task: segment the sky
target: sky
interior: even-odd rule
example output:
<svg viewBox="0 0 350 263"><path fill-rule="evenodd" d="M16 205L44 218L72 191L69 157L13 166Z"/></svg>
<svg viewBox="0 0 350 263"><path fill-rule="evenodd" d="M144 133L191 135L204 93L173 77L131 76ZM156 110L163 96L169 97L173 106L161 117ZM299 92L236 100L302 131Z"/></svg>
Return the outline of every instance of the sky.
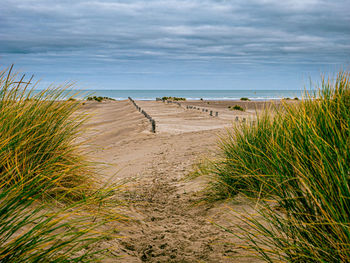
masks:
<svg viewBox="0 0 350 263"><path fill-rule="evenodd" d="M301 89L308 86L310 77L316 83L322 73L331 74L340 69L349 69L350 61L350 0L184 0L59 0L1 0L0 11L0 67L5 68L14 63L17 70L29 74L34 74L36 79L41 79L42 86L67 81L75 81L79 89L251 89Z"/></svg>

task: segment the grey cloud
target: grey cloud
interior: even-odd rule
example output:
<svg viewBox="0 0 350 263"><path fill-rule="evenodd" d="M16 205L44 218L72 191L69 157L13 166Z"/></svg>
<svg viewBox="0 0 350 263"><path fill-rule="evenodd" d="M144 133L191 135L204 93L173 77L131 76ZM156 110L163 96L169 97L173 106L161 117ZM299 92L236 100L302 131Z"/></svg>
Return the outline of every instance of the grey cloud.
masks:
<svg viewBox="0 0 350 263"><path fill-rule="evenodd" d="M226 61L231 59L235 63L268 63L295 63L299 62L320 63L335 61L342 63L347 63L344 53L350 55L350 2L346 0L329 1L321 0L250 0L246 1L210 0L130 0L78 1L30 0L2 0L0 23L0 54L39 54L44 55L69 53L73 57L88 54L87 58L98 61L125 59L176 60Z"/></svg>

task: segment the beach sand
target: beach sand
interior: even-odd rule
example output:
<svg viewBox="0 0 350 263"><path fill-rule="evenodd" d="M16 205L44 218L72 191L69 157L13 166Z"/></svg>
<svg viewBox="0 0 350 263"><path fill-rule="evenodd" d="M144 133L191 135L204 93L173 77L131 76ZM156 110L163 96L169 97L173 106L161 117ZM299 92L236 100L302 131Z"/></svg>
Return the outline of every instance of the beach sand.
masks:
<svg viewBox="0 0 350 263"><path fill-rule="evenodd" d="M233 235L226 232L213 223L219 224L230 229L235 233L239 231L238 226L242 223L235 216L246 211L253 212L249 202L243 198L235 198L234 202L216 202L212 203L200 202L203 198L203 190L207 185L207 179L200 177L190 180L186 177L193 169L193 165L206 156L216 158L218 136L225 134L225 129L231 126L236 117L251 119L255 116L255 106L246 102L247 112L227 110L227 105L236 105L236 102L185 102L182 106L153 101L136 101L156 122L156 134L152 133L150 123L134 106L130 101L105 101L100 103L96 102L86 102L82 109L91 116L85 127L84 139L89 157L93 162L99 162L101 183L110 183L122 180L128 181L121 197L127 205L124 212L135 219L121 226L120 235L125 237L115 241L105 241L104 247L113 247L119 258L111 256L104 262L261 262L256 259L242 257L250 254L244 248L245 244ZM214 117L201 110L187 110L185 105L195 105L219 112L219 117Z"/></svg>

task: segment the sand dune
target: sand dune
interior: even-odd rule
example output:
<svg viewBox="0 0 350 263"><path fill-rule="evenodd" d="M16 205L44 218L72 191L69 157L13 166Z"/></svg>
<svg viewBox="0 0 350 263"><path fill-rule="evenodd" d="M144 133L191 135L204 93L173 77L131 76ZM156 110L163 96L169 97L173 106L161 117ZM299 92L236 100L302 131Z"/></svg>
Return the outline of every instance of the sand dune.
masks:
<svg viewBox="0 0 350 263"><path fill-rule="evenodd" d="M122 197L129 203L128 214L138 220L123 227L121 234L126 236L115 244L106 242L106 246L112 246L116 248L116 254L122 255L121 259L112 257L105 262L254 262L250 259L233 259L229 257L246 255L246 251L238 246L229 243L241 244L239 240L212 224L211 220L230 228L234 228L234 220L226 204L218 203L214 204L195 205L195 201L201 199L203 195L201 191L206 185L206 181L203 177L192 180L184 180L188 172L192 170L192 165L203 156L215 155L217 136L225 131L225 127L230 127L237 114L243 115L219 108L222 113L217 117L213 117L206 113L194 110L187 110L183 107L151 101L136 101L142 108L156 120L157 126L156 134L152 133L149 121L128 101L116 101L118 102L87 103L83 109L92 116L86 126L85 139L88 143L88 151L91 160L106 163L99 165L105 169L101 172L101 181L133 179L128 185L127 190ZM250 209L245 200L236 202L234 208L239 211ZM242 113L246 116L252 113Z"/></svg>

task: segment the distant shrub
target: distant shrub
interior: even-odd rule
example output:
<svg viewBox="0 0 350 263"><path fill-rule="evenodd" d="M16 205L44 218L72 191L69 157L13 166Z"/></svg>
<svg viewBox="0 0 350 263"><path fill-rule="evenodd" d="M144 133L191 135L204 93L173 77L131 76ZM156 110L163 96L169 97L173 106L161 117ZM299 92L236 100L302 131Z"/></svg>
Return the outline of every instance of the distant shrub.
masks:
<svg viewBox="0 0 350 263"><path fill-rule="evenodd" d="M181 101L185 101L186 99L187 98L175 97L168 97L164 96L166 97L162 97L163 102L164 100L168 100Z"/></svg>
<svg viewBox="0 0 350 263"><path fill-rule="evenodd" d="M297 97L295 97L294 100L299 100L299 98Z"/></svg>
<svg viewBox="0 0 350 263"><path fill-rule="evenodd" d="M250 99L245 97L243 97L239 100L244 101L250 101Z"/></svg>
<svg viewBox="0 0 350 263"><path fill-rule="evenodd" d="M186 98L179 98L175 97L174 100L177 101L186 101Z"/></svg>
<svg viewBox="0 0 350 263"><path fill-rule="evenodd" d="M234 110L245 111L241 106L237 105L233 106L228 106L228 107L230 110Z"/></svg>
<svg viewBox="0 0 350 263"><path fill-rule="evenodd" d="M99 97L95 96L91 96L93 97L89 97L88 96L87 101L92 101L94 100L98 102L102 102L104 100L108 100L115 101L115 99L107 97L105 97L97 96Z"/></svg>

